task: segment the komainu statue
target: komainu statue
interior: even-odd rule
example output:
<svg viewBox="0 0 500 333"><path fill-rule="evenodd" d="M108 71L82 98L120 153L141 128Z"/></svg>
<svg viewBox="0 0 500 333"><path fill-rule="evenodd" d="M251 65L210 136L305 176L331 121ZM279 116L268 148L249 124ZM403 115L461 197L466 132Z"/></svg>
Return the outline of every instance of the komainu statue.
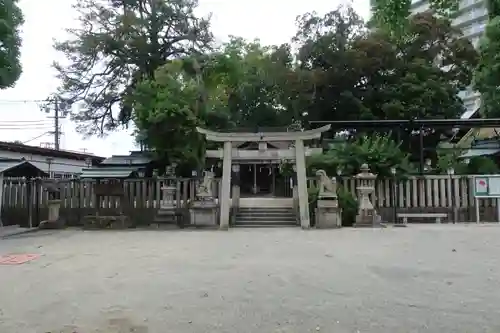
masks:
<svg viewBox="0 0 500 333"><path fill-rule="evenodd" d="M205 171L203 181L197 186L196 191L196 198L203 199L209 199L213 198L213 186L214 172L210 171Z"/></svg>
<svg viewBox="0 0 500 333"><path fill-rule="evenodd" d="M318 184L319 190L318 199L336 199L337 197L337 189L336 180L334 179L330 179L324 170L319 170L315 173L318 178Z"/></svg>

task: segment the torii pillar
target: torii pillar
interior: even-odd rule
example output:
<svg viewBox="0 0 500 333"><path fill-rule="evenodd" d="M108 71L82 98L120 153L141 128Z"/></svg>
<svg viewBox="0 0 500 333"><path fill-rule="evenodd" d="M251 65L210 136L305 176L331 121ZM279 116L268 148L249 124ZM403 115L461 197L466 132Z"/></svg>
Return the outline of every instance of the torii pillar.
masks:
<svg viewBox="0 0 500 333"><path fill-rule="evenodd" d="M229 226L231 202L230 203L231 183L232 161L232 143L233 142L229 141L224 142L223 157L222 187L221 194L221 198L219 199L220 207L220 221L219 228L222 230L228 230Z"/></svg>

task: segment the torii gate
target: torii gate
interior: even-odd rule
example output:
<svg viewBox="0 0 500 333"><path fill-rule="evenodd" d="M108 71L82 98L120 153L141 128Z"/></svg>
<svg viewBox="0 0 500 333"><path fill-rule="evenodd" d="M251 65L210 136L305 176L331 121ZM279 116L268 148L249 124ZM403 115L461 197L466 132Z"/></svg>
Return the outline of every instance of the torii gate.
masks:
<svg viewBox="0 0 500 333"><path fill-rule="evenodd" d="M306 166L305 158L306 152L304 144L305 140L319 139L323 132L329 131L332 125L327 125L316 129L306 131L288 132L250 133L237 133L233 132L229 133L216 132L197 127L197 131L211 141L224 143L222 154L223 164L221 197L219 201L220 203L220 229L226 230L229 228L230 212L231 166L232 168L233 152L232 143L253 142L278 142L289 141L295 144L292 150L288 149L282 150L289 160L295 160L296 168L300 221L302 229L310 229L310 224L308 200ZM274 156L265 155L266 159L281 159L283 154L278 154Z"/></svg>

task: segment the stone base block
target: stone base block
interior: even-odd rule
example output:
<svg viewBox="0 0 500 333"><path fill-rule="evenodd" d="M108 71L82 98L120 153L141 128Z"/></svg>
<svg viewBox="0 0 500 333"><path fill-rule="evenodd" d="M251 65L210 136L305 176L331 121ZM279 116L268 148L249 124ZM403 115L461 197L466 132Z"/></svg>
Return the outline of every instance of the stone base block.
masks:
<svg viewBox="0 0 500 333"><path fill-rule="evenodd" d="M39 229L62 229L66 227L64 220L60 219L59 219L55 221L47 220L40 222L39 227Z"/></svg>
<svg viewBox="0 0 500 333"><path fill-rule="evenodd" d="M132 223L130 218L124 215L116 216L97 216L94 215L90 216L85 216L83 219L83 223L84 229L126 229L132 227Z"/></svg>
<svg viewBox="0 0 500 333"><path fill-rule="evenodd" d="M360 228L363 227L382 227L381 221L381 217L378 215L374 209L370 210L364 210L358 213L356 217L356 221L354 225L354 227Z"/></svg>
<svg viewBox="0 0 500 333"><path fill-rule="evenodd" d="M316 217L316 228L321 229L325 229L340 228L342 224L341 221L341 217L340 210L338 206L338 200L318 200L317 206Z"/></svg>
<svg viewBox="0 0 500 333"><path fill-rule="evenodd" d="M216 227L218 224L218 205L214 202L195 202L190 209L190 221L192 225L202 227Z"/></svg>

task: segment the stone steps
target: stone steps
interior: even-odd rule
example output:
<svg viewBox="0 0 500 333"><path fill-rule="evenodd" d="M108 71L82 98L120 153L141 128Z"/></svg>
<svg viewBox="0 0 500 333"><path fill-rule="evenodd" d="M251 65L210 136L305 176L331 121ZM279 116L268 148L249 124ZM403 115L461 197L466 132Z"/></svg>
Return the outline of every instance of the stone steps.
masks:
<svg viewBox="0 0 500 333"><path fill-rule="evenodd" d="M256 227L260 228L265 227L288 227L297 226L296 216L292 209L288 208L258 208L254 207L252 208L240 208L235 217L234 227Z"/></svg>

